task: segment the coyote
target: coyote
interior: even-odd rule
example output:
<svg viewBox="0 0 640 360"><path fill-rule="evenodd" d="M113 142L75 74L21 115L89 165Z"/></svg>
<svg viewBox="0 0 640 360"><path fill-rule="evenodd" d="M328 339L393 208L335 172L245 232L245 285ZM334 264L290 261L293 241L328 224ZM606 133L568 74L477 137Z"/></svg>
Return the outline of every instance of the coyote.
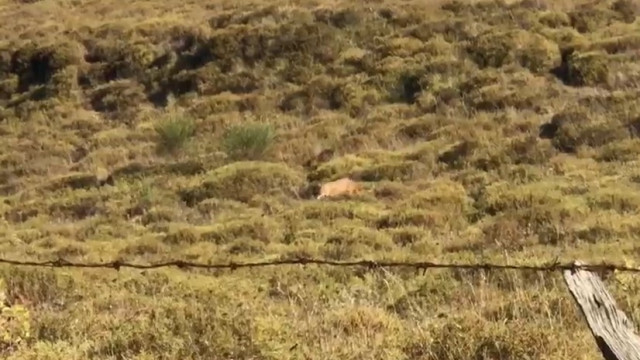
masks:
<svg viewBox="0 0 640 360"><path fill-rule="evenodd" d="M363 190L363 186L347 177L346 177L330 182L323 184L320 189L320 193L317 197L317 199L321 199L327 197L334 197L345 194L352 195L358 194Z"/></svg>

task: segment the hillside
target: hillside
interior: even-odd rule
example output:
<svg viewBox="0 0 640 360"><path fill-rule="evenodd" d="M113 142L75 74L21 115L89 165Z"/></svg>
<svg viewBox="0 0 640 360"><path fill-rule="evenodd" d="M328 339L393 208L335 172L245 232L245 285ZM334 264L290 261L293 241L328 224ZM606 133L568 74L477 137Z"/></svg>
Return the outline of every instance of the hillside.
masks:
<svg viewBox="0 0 640 360"><path fill-rule="evenodd" d="M60 258L76 262L124 261L146 263L170 260L219 263L309 257L333 260L409 260L540 264L556 260L634 264L640 253L640 98L640 3L635 0L587 2L574 0L472 1L256 1L0 0L0 258L37 261ZM0 353L4 359L274 359L504 359L600 359L597 347L559 275L503 271L481 272L442 270L416 271L294 266L212 271L170 268L149 270L51 269L0 265L0 308L24 313L0 315ZM640 278L616 273L606 278L610 290L631 318L640 320ZM319 184L345 176L361 181L367 190L358 196L315 200Z"/></svg>

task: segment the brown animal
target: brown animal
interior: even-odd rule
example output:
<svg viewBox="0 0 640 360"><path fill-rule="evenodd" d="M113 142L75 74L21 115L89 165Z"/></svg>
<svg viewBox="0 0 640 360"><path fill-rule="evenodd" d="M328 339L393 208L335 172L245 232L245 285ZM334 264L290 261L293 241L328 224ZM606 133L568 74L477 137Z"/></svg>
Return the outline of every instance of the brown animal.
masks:
<svg viewBox="0 0 640 360"><path fill-rule="evenodd" d="M317 199L321 199L327 197L334 197L339 196L345 194L350 195L354 195L359 193L363 190L363 186L361 184L354 181L349 178L345 177L334 181L323 184L320 188L320 193L317 197Z"/></svg>

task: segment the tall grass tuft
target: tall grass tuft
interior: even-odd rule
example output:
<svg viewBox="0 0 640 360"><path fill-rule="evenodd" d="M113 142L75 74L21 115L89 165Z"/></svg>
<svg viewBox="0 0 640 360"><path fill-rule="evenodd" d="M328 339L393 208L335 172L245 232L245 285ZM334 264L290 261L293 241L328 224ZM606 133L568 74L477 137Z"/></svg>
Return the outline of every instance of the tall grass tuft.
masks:
<svg viewBox="0 0 640 360"><path fill-rule="evenodd" d="M271 125L260 123L248 123L237 125L230 128L225 132L222 145L223 149L232 160L257 160L263 157L268 151L275 137L275 133Z"/></svg>
<svg viewBox="0 0 640 360"><path fill-rule="evenodd" d="M162 120L155 126L155 130L159 137L159 150L174 153L183 147L195 133L195 124L192 118L181 115L171 115Z"/></svg>

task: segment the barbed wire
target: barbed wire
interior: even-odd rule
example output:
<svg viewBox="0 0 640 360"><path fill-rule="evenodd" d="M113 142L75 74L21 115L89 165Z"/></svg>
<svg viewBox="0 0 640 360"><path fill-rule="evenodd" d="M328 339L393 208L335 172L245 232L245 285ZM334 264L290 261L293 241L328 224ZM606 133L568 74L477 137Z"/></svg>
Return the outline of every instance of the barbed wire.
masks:
<svg viewBox="0 0 640 360"><path fill-rule="evenodd" d="M523 270L548 272L570 270L582 270L598 272L610 272L614 271L640 273L640 267L635 267L604 263L596 264L585 264L581 262L567 263L563 264L555 260L547 264L537 265L482 263L465 263L418 261L376 261L372 260L340 261L306 258L275 260L252 262L199 263L177 260L145 264L127 262L119 260L96 263L78 263L59 258L54 260L39 261L23 260L16 260L0 258L0 263L15 266L48 267L59 268L98 268L119 270L121 268L146 269L154 269L172 267L176 267L180 269L190 268L211 269L223 269L234 270L244 268L255 268L273 266L302 265L319 265L339 267L395 268L403 267L426 271L428 269L458 269L481 270Z"/></svg>

